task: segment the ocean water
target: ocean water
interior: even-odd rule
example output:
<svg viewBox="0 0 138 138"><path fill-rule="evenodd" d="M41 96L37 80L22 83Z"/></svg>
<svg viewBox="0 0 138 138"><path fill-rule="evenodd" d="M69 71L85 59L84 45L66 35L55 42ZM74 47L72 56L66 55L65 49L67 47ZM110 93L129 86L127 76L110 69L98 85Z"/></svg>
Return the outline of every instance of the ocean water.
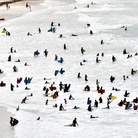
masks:
<svg viewBox="0 0 138 138"><path fill-rule="evenodd" d="M138 69L137 61L138 57L134 54L138 52L137 27L138 20L137 15L137 11L138 2L135 0L133 2L129 0L100 0L94 1L86 0L68 1L46 0L42 5L43 9L30 12L26 12L23 16L2 22L0 25L1 32L4 27L11 33L11 36L0 35L0 68L4 71L4 75L0 79L6 83L6 87L0 87L0 105L7 107L9 111L13 113L15 118L19 119L19 124L14 129L16 138L43 138L47 137L54 138L78 138L91 137L104 138L108 137L117 138L137 138L138 132L137 133L138 112L132 109L128 110L125 110L125 105L121 107L118 106L119 101L124 99L124 94L126 90L130 92L130 96L125 99L133 104L132 101L137 96L137 84L138 74L131 76L131 69ZM45 97L43 89L45 85L48 89L53 82L59 92L59 97L53 100L50 95L56 91L49 91L49 97ZM103 102L98 108L92 107L94 111L90 112L87 109L87 98L90 97L92 101L92 106L94 105L94 101L99 99L99 97L103 97ZM26 86L23 81L17 86L17 78L21 77L24 79L27 77L33 77L32 82L27 85L31 90L25 90ZM71 84L70 92L65 93L59 90L59 84L61 81L65 84ZM107 98L110 93L118 97L110 103L110 109L104 109L107 105ZM105 93L102 95L96 92L96 79L100 81L99 85L105 89ZM79 126L77 127L65 127L65 125L69 125L76 116ZM54 60L55 54L57 54L59 58L63 56L64 62L61 64ZM54 22L56 33L47 32L49 31L51 22ZM15 14L21 11L17 5L10 11ZM62 74L54 75L55 70L59 70L62 68L66 71ZM90 85L91 91L89 92L84 92L83 90L86 85ZM122 55L124 49L126 49L132 57L127 59L128 54ZM22 99L27 95L28 99L25 104L21 104ZM59 105L62 103L66 111L59 111ZM34 51L37 50L41 53L38 57L34 57ZM95 61L98 53L101 61L97 64ZM13 72L13 67L15 64L18 68L18 72ZM85 48L85 53L83 56L80 51L81 47ZM6 62L9 55L13 56L11 62ZM115 81L111 84L110 79L111 75L115 77ZM43 53L46 48L48 51L48 55L46 58ZM10 90L10 86L11 82L15 86L13 91ZM76 100L68 100L70 93ZM10 53L10 47L17 51L16 53ZM113 63L112 58L113 54L116 57L117 61ZM123 79L123 74L130 77L124 81ZM97 116L100 118L90 119L90 115ZM86 83L84 77L86 73L88 76L88 80ZM75 105L81 108L77 110L72 109ZM81 75L81 79L76 78L79 71ZM112 87L120 89L120 91L113 91ZM67 46L67 50L62 49L65 43ZM40 27L42 31L40 35L38 32L38 28ZM53 108L54 103L57 103L58 108ZM91 29L93 31L93 35L88 34ZM33 36L26 36L29 31ZM30 66L23 66L26 61ZM46 80L43 79L47 77L48 84L45 84ZM105 41L103 45L100 44L101 40ZM64 99L67 99L67 105L64 103ZM64 38L59 38L60 34L62 34ZM48 105L44 105L48 98ZM23 13L26 9L27 10L25 6L22 11ZM127 31L122 27L123 26L127 27ZM100 53L105 53L103 58ZM79 66L81 61L84 66ZM22 62L16 62L19 58ZM19 111L15 110L19 105ZM86 27L88 23L91 27ZM35 120L40 116L40 120ZM71 34L74 34L78 36L72 36ZM28 96L33 93L32 97ZM57 26L59 22L61 26ZM88 62L83 62L84 59Z"/></svg>

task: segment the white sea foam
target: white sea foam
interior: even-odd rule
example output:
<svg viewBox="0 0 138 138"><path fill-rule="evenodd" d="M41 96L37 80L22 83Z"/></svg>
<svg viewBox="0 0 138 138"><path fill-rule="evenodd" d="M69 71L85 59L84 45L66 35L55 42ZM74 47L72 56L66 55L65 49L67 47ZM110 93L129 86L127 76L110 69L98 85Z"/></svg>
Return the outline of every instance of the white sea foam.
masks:
<svg viewBox="0 0 138 138"><path fill-rule="evenodd" d="M69 4L67 2L61 1L48 1L44 4L45 8L37 11L27 12L24 16L0 23L0 27L1 31L5 27L11 34L11 36L6 36L0 35L0 68L5 71L5 75L1 80L7 83L6 87L0 87L0 105L8 107L8 109L20 122L15 128L15 136L19 138L46 138L44 137L57 138L74 138L94 137L103 138L108 137L119 138L128 137L137 138L137 124L138 120L137 115L137 111L132 110L124 110L125 106L121 107L118 106L119 101L125 97L123 95L126 89L131 93L127 100L132 101L137 95L137 75L131 76L130 72L132 68L138 69L137 58L138 57L133 55L138 51L136 34L137 22L137 16L133 10L133 5L138 4L136 0L131 5L129 0L123 0L119 1L113 0L96 0L92 6L90 0L86 1L79 0L75 3ZM49 83L55 82L56 87L58 88L59 82L67 83L71 83L70 93L59 92L59 96L56 100L49 97L44 97L43 85L49 87L51 84L45 84L43 77L50 78ZM87 112L87 98L90 97L93 105L95 99L98 99L101 95L104 103L100 105L91 112ZM25 77L33 77L31 84L26 85L32 89L29 91L24 90L25 86L23 80L17 89L16 84L16 79L21 76L24 80ZM111 92L118 98L110 104L111 110L101 109L106 107L107 97ZM92 91L96 89L95 80L99 78L100 84L107 91L102 95ZM78 119L79 127L73 128L63 126L70 124L75 117ZM68 111L60 112L58 108L54 108L52 107L56 102L59 106L62 102L64 107ZM54 71L61 68L65 69L65 74L54 76ZM104 57L98 56L102 63L96 64L95 60L97 53L101 54L102 52L106 55ZM56 33L47 32L50 28L51 22L54 22L56 29ZM61 64L54 61L55 53L65 61ZM123 55L122 52L125 47L133 57L127 59L127 55ZM33 93L33 97L29 97L25 104L21 104L21 100L27 95L29 95ZM84 92L82 91L87 84L91 87L91 92ZM34 57L33 52L38 49L40 51L40 55L38 57ZM18 72L14 73L12 69L13 65L18 66ZM116 77L114 83L110 83L110 76L112 75ZM10 91L10 82L15 85L14 92ZM82 56L80 50L82 46L87 51ZM112 63L112 55L116 56L118 62ZM68 98L71 93L76 100L69 101ZM97 119L91 119L89 118L91 114L100 117ZM18 52L14 53L9 53L11 46ZM11 54L12 56L12 61L7 63L7 57ZM80 66L80 63L83 59L87 60L84 66ZM130 78L123 82L123 75L128 75ZM121 91L112 91L112 86L121 89ZM48 57L44 56L43 52L46 48L48 51ZM80 71L82 78L78 80L76 75ZM88 76L88 82L83 81L86 73ZM81 108L75 111L72 109L76 105ZM38 27L41 27L42 33L38 35ZM64 50L62 46L66 43L68 50ZM101 46L100 42L103 38L105 44ZM63 103L65 97L68 101L67 105ZM88 34L91 29L95 33L92 35ZM27 62L30 66L25 67L23 63ZM20 111L15 111L18 105L20 106ZM44 105L47 98L49 101L48 105ZM126 32L122 26L129 27ZM64 38L59 38L59 34L63 34ZM18 59L18 58L22 61L18 63L14 61ZM27 32L32 33L32 36L27 36ZM87 4L91 4L89 8L86 8ZM36 120L39 116L41 117L40 121ZM92 26L87 27L88 22ZM75 34L79 36L71 36L71 34ZM20 11L14 9L15 12L21 12ZM22 12L26 10L25 6L22 11ZM10 11L14 13L11 7ZM57 26L59 22L61 26Z"/></svg>

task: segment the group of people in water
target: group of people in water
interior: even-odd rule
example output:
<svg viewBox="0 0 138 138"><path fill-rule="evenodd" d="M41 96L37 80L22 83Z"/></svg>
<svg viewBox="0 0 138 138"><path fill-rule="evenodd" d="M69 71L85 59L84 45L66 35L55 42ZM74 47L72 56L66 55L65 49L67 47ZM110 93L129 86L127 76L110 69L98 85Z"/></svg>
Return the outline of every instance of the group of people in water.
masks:
<svg viewBox="0 0 138 138"><path fill-rule="evenodd" d="M61 91L65 93L66 92L70 92L70 88L71 84L63 83L60 80L60 82L56 88L52 86L56 83L52 83L52 85L50 82L46 81L45 85L47 85L42 90L46 92L42 95L48 98L47 100L46 98L45 105L48 106L49 104L49 98L51 98L51 96L54 100L60 96ZM87 106L88 106L86 110L87 110L90 112L92 112L94 108L98 108L100 103L101 105L103 102L102 94L104 94L104 90L102 86L99 86L99 82L97 78L96 83L96 92L98 92L100 94L99 99L94 99L94 101L93 103L89 96L87 100ZM130 93L126 90L124 96L124 100L121 100L118 104L118 106L122 106L125 105L125 110L129 109L130 104L133 103L133 109L136 110L138 109L138 104L137 106L138 101L138 97L137 97L131 101L133 102L127 101L126 97L127 98L128 97ZM88 76L89 75L85 74L84 79L87 84L84 88L84 91L87 92L92 91L89 85L88 84L89 81ZM110 109L110 106L111 102L115 99L112 99L112 93L110 93L107 98L106 108L104 109ZM59 106L56 102L53 106L54 108L58 108L60 112L61 111L66 111L62 102ZM10 122L11 126L14 126L18 124L19 122L18 120L12 117L9 118L11 119ZM55 33L56 32L56 28L55 27L54 22L51 22L50 29L47 31ZM70 126L74 126L73 127L79 126L78 121L77 123L77 118L75 117L72 122ZM59 69L61 70L55 70L54 75L54 77L57 77L57 74L60 72L62 74L66 71L62 69L64 68ZM22 99L21 104L25 104L27 100L29 100L28 96L33 96L32 92L31 95L27 96L26 96ZM80 50L81 56L82 56L87 53L84 47L81 47ZM109 79L109 81L113 84L116 79L115 76L111 75ZM101 61L99 58L99 54L100 56L99 52L96 56L96 59L95 61L98 65ZM137 75L137 70L135 69L131 69L130 74L134 76L136 73ZM43 52L45 57L49 56L49 52L46 48ZM68 100L75 100L78 98L72 96L72 92L69 96ZM117 58L113 55L112 54L111 61L114 62L112 63L117 62ZM34 58L38 56L41 53L37 50L35 51L34 52ZM130 59L131 55L129 55L126 49L124 49L122 54L126 54L130 56L126 57ZM14 65L13 68L13 72L17 72L19 71L16 65ZM28 78L25 78L25 86L26 84L25 90L30 90L27 86L28 83L26 79ZM14 91L15 86L11 83L10 85L11 91ZM82 108L75 105L73 105L72 109L80 109ZM13 47L11 47L10 51L11 55L12 53L16 53L16 50L13 50ZM26 3L26 8L29 8L31 12L31 7L29 3ZM62 63L64 62L63 57L60 57L59 61L61 61L58 63ZM5 34L10 36L10 34L5 28L2 30L6 32L7 33ZM78 79L82 78L80 71L77 76ZM54 61L58 61L58 56L56 53ZM90 115L90 118L99 118L99 116L96 116ZM125 80L129 78L128 76L123 75L123 79ZM66 98L64 98L64 104L68 105L67 104L68 102ZM105 44L104 40L102 40L101 39L100 44L103 45ZM116 88L112 87L114 88L111 90L120 91L120 89ZM10 62L11 60L11 56L10 54L7 61ZM63 49L66 50L67 48L66 44L64 44ZM39 35L41 33L41 29L39 28L38 27L38 31ZM27 34L28 36L32 36L32 33L28 32ZM93 31L91 30L90 29L90 34L93 35ZM59 38L62 38L63 36L64 35L60 34ZM105 53L101 53L101 56L104 57ZM24 66L28 66L27 62L25 62ZM70 35L73 36L77 36L79 35L73 34ZM83 64L85 62L86 64L87 60L83 60ZM2 80L1 85L2 87L4 84ZM90 27L90 24L87 24L87 27ZM80 63L81 67L83 65L82 62ZM18 105L17 111L19 111L19 107ZM20 59L18 59L17 62L20 62ZM38 117L37 120L40 120L40 117ZM3 73L2 69L0 72L1 73ZM58 23L58 26L60 26L60 23ZM54 89L50 89L51 86ZM89 5L86 6L89 8ZM127 28L124 29L127 31ZM47 86L51 85L50 86L50 87ZM137 55L136 53L135 56Z"/></svg>
<svg viewBox="0 0 138 138"><path fill-rule="evenodd" d="M87 102L88 106L87 110L91 112L92 110L93 112L93 107L98 108L99 103L103 103L103 101L102 97L99 97L99 99L94 101L94 105L92 105L92 101L89 96ZM58 98L59 94L59 92L60 91L64 90L64 92L69 92L70 85L64 84L61 81L59 84L59 90L58 92L57 89L55 92L53 96L53 100L54 99ZM130 102L126 100L126 98L123 99L125 100L121 100L118 104L118 106L122 106L125 105L125 108L126 110L130 108ZM110 106L109 106L113 100L111 99L112 93L107 97L107 107L104 109L110 109ZM137 106L138 100L137 96L134 100L133 98L133 109L136 110L138 109L138 104ZM14 125L18 124L18 120L15 119L11 117L11 122L10 120L11 126L16 126ZM99 86L99 80L97 79L96 81L97 91L103 90L102 87ZM71 126L77 127L76 126L78 125L77 120L77 118L75 118L72 123ZM46 97L50 94L47 93L51 90L49 88L45 87L44 92L45 90L45 95ZM59 111L66 111L65 107L64 109L62 102L59 106ZM89 85L86 85L85 89L84 87L84 91L91 91L91 89ZM110 77L110 81L112 84L115 80L115 77L111 75ZM26 96L22 99L21 104L26 103L26 101L28 96ZM137 70L131 69L131 75L135 75L137 72ZM18 69L14 64L13 68L13 72L17 72L18 70ZM82 55L85 54L85 50L82 46L81 48L81 53ZM128 97L130 93L126 92L128 91L126 89L124 96L124 97ZM10 48L10 53L16 53L16 50L13 50L13 47ZM44 51L45 56L47 57L48 55L48 51L46 48ZM75 100L75 99L70 93L69 100ZM88 77L86 73L84 78L86 82L88 81ZM15 87L11 82L11 91L14 91L14 87ZM112 59L112 61L115 62L116 60L116 59L113 54ZM123 79L125 80L130 77L123 75ZM112 90L120 91L121 90L113 87ZM80 73L79 71L77 78L80 79L81 77ZM91 115L90 118L98 118L98 116L94 117L96 116ZM45 103L45 105L48 105L49 100L47 99ZM74 106L73 109L80 109L80 107ZM39 51L38 50L33 53L37 55L38 55ZM126 49L124 49L123 54L127 54ZM11 54L8 58L8 61L11 61ZM56 102L55 105L52 106L58 108L58 106ZM67 100L65 99L64 98L64 103L67 104ZM25 91L26 90L30 90L26 85ZM64 49L66 49L66 44L64 44ZM26 61L24 65L26 66L28 65ZM1 86L3 86L3 84L5 83L1 82ZM47 80L45 84L49 84ZM103 53L100 55L104 56L104 53ZM98 52L97 57L99 56L99 53ZM84 62L87 62L87 60L84 60ZM98 59L96 62L99 63ZM32 94L29 96L33 96L33 94ZM2 73L3 73L2 69L1 72ZM19 107L18 105L18 109L19 111ZM57 60L56 58L55 60ZM102 92L101 94L103 94ZM27 86L27 83L26 84Z"/></svg>

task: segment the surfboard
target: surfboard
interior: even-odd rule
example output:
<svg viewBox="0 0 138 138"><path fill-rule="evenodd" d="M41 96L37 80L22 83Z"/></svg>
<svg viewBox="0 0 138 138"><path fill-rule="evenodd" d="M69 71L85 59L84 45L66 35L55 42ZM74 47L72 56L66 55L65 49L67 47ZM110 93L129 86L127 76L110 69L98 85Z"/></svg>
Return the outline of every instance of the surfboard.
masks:
<svg viewBox="0 0 138 138"><path fill-rule="evenodd" d="M118 98L115 96L111 96L112 101L113 100Z"/></svg>
<svg viewBox="0 0 138 138"><path fill-rule="evenodd" d="M91 91L85 90L81 90L84 92L89 92Z"/></svg>
<svg viewBox="0 0 138 138"><path fill-rule="evenodd" d="M108 107L103 107L105 108L101 108L104 109L108 109Z"/></svg>
<svg viewBox="0 0 138 138"><path fill-rule="evenodd" d="M70 124L68 125L63 125L65 126L72 127L74 125Z"/></svg>
<svg viewBox="0 0 138 138"><path fill-rule="evenodd" d="M67 38L63 36L61 37L57 37L60 38Z"/></svg>

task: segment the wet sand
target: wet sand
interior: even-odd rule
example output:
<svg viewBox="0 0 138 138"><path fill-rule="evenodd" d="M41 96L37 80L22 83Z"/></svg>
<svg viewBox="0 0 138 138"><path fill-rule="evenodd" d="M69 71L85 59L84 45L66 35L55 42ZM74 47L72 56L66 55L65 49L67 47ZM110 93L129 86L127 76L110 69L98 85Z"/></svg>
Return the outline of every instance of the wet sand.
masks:
<svg viewBox="0 0 138 138"><path fill-rule="evenodd" d="M15 138L14 135L14 128L10 126L10 117L13 115L9 112L8 112L6 108L2 107L0 107L0 138Z"/></svg>
<svg viewBox="0 0 138 138"><path fill-rule="evenodd" d="M8 1L4 1L0 2L0 6L2 6L8 4L19 2L23 1L27 1L25 0L6 0Z"/></svg>
<svg viewBox="0 0 138 138"><path fill-rule="evenodd" d="M44 7L40 5L40 4L44 2L44 0L9 0L5 1L3 0L3 1L1 0L0 3L0 18L4 18L5 19L4 21L0 21L0 23L10 19L13 19L21 16L25 14L30 12L30 9L28 8L26 8L26 3L29 3L31 6L31 11L35 11L41 9L45 8ZM10 8L8 9L7 10L6 4L8 4Z"/></svg>

